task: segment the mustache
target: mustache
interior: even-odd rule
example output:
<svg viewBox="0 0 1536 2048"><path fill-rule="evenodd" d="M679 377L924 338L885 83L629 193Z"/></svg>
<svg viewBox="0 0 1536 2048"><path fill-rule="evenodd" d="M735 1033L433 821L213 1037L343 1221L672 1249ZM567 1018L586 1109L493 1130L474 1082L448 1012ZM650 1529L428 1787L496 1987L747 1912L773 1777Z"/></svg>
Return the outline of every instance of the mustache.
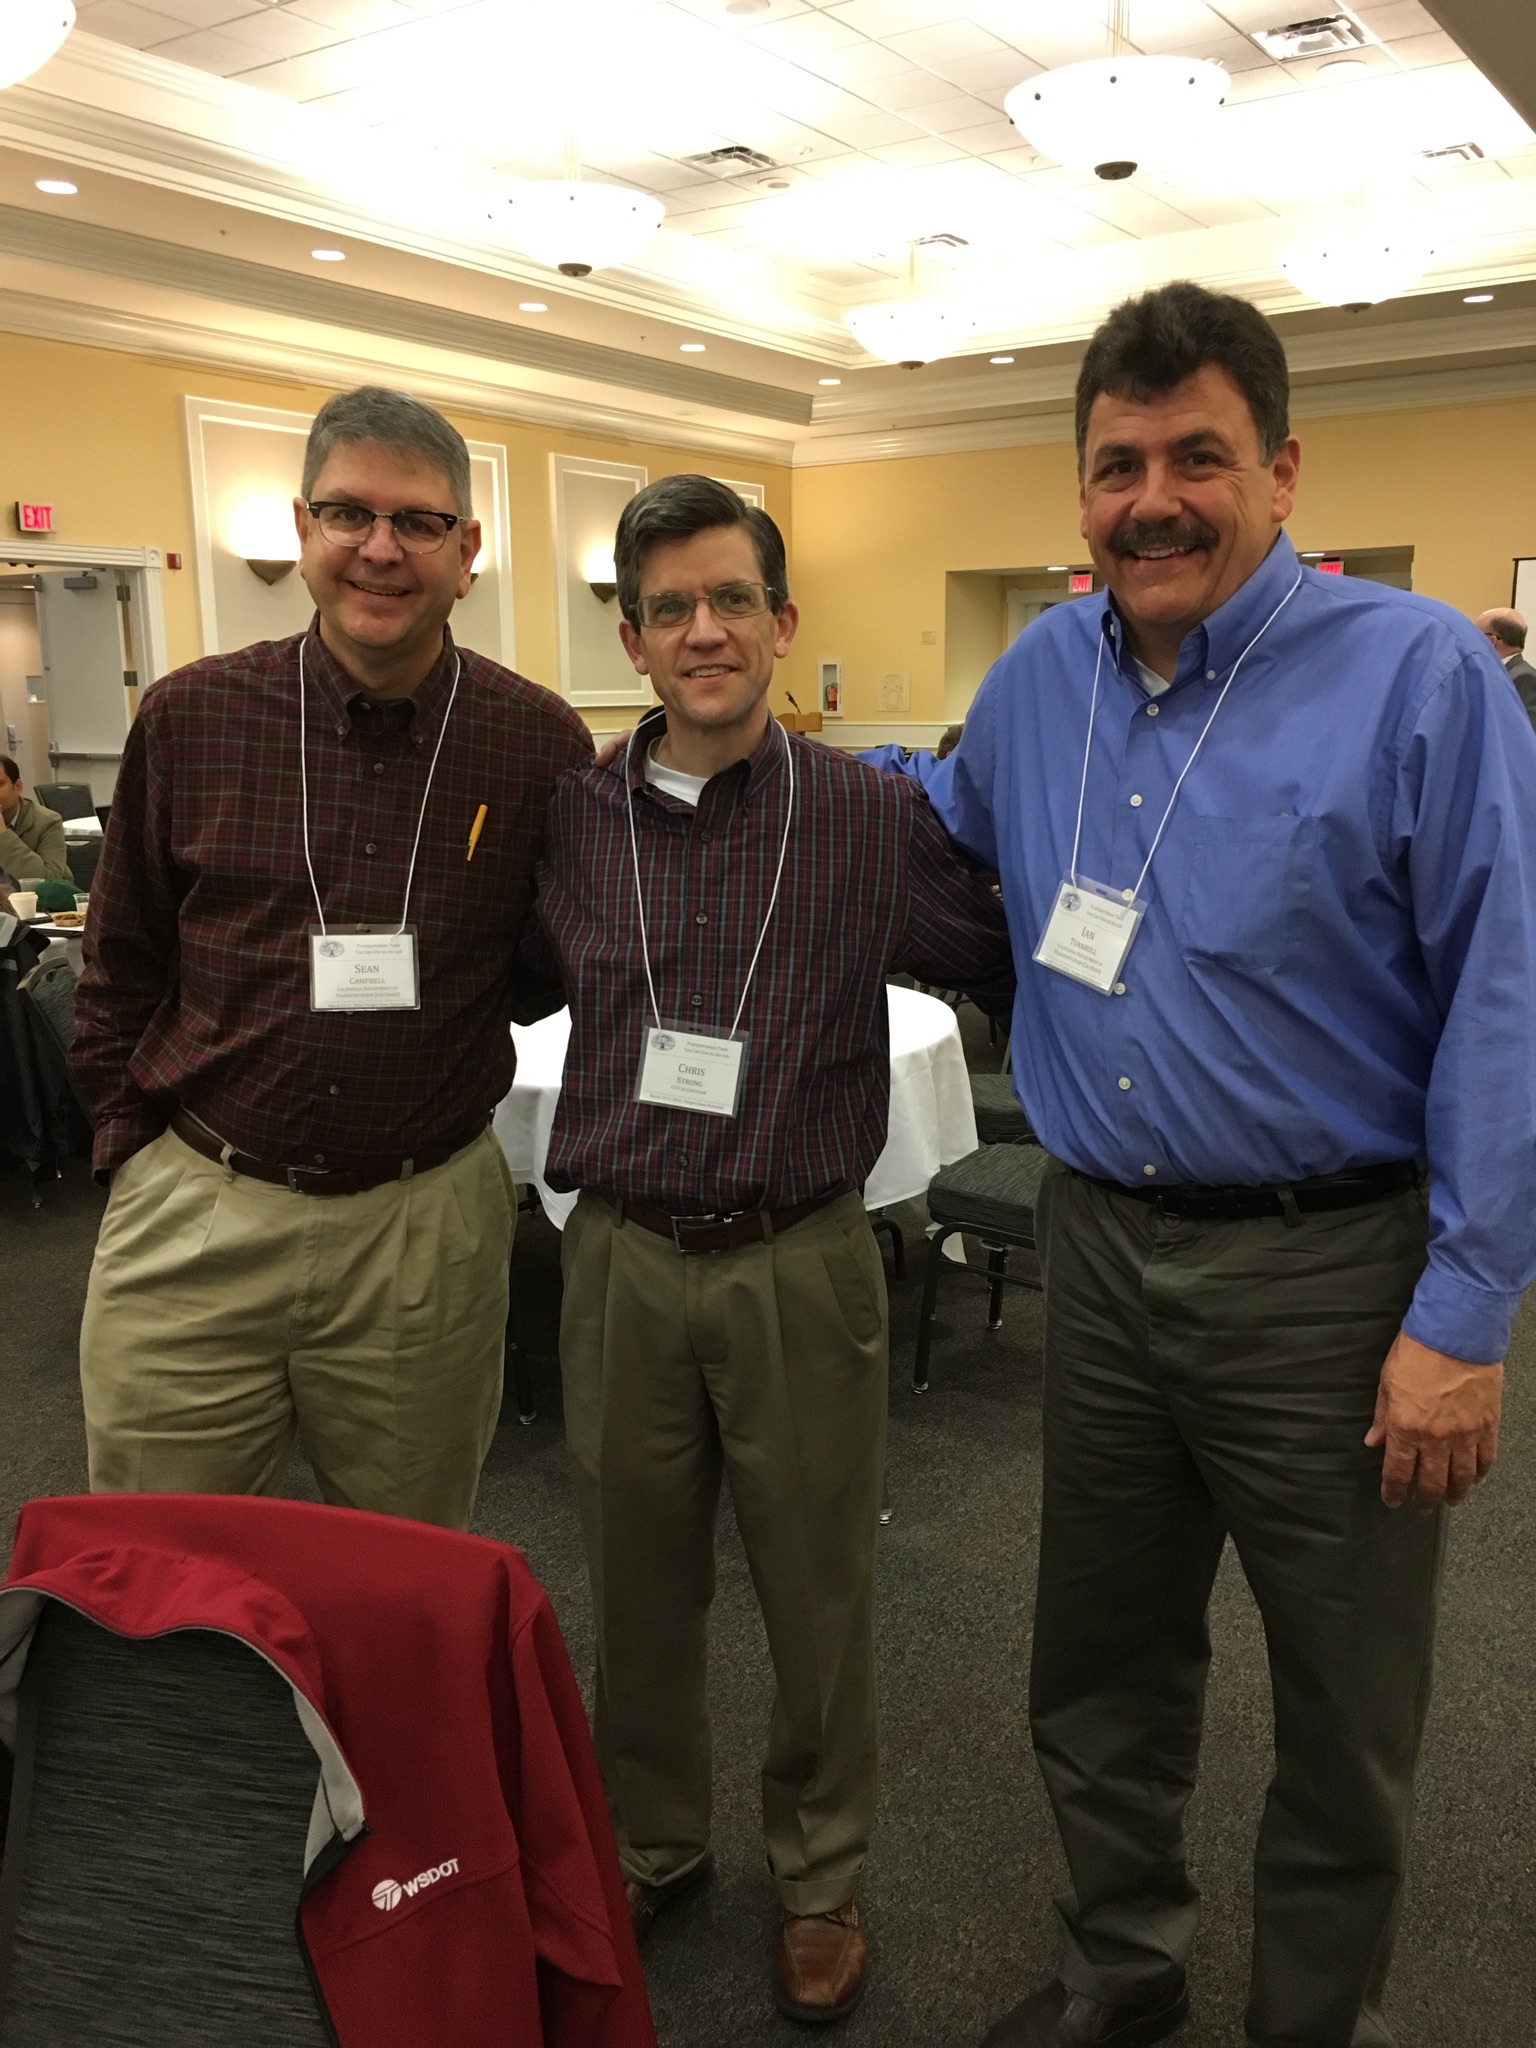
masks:
<svg viewBox="0 0 1536 2048"><path fill-rule="evenodd" d="M1198 519L1186 519L1144 522L1128 518L1115 531L1109 543L1112 552L1123 554L1161 548L1206 547L1215 545L1219 537L1213 528Z"/></svg>

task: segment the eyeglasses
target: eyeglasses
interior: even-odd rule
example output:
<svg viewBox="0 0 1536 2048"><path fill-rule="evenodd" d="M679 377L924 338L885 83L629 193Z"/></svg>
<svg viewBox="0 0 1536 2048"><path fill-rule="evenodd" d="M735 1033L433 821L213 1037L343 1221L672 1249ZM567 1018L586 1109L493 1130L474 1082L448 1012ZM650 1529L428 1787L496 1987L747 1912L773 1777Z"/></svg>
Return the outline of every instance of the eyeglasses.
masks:
<svg viewBox="0 0 1536 2048"><path fill-rule="evenodd" d="M388 522L400 546L410 554L426 554L440 551L453 528L460 523L460 515L412 508L385 514L348 501L318 501L307 504L308 513L317 520L324 538L343 547L359 547L369 538L378 520Z"/></svg>
<svg viewBox="0 0 1536 2048"><path fill-rule="evenodd" d="M724 621L742 620L771 610L770 591L760 582L726 582L708 591L703 596L714 616ZM676 629L692 623L700 599L682 592L662 591L648 594L638 599L638 612L643 627Z"/></svg>

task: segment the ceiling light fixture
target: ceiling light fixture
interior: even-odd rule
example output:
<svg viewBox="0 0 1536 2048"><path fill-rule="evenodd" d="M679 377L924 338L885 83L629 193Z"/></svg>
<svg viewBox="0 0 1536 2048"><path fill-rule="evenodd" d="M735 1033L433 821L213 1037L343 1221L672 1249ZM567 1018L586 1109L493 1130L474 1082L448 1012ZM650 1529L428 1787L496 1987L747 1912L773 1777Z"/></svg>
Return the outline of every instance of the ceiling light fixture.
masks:
<svg viewBox="0 0 1536 2048"><path fill-rule="evenodd" d="M694 342L679 344L680 352L687 353L703 353L707 349L705 344Z"/></svg>
<svg viewBox="0 0 1536 2048"><path fill-rule="evenodd" d="M1003 103L1009 119L1041 153L1070 168L1090 169L1106 182L1126 179L1140 169L1190 155L1199 145L1205 129L1224 102L1231 80L1222 65L1208 60L1139 54L1130 43L1127 28L1128 0L1113 0L1108 56L1051 68L1011 89Z"/></svg>
<svg viewBox="0 0 1536 2048"><path fill-rule="evenodd" d="M954 353L974 331L979 322L973 313L955 304L919 298L916 294L916 241L908 244L907 297L855 308L844 315L845 324L869 354L906 369L919 369L932 360Z"/></svg>
<svg viewBox="0 0 1536 2048"><path fill-rule="evenodd" d="M651 195L615 185L594 184L572 177L561 180L521 180L509 193L504 211L491 217L515 249L570 278L584 278L596 270L627 262L660 225L665 211L662 202Z"/></svg>
<svg viewBox="0 0 1536 2048"><path fill-rule="evenodd" d="M1016 359L1011 355L995 355L989 358L990 364L1001 366L1012 365Z"/></svg>
<svg viewBox="0 0 1536 2048"><path fill-rule="evenodd" d="M342 262L346 260L345 252L338 249L321 247L312 249L310 253L313 260L329 263Z"/></svg>
<svg viewBox="0 0 1536 2048"><path fill-rule="evenodd" d="M75 196L79 188L71 181L60 179L41 179L36 181L36 190L51 196Z"/></svg>
<svg viewBox="0 0 1536 2048"><path fill-rule="evenodd" d="M1470 305L1481 305L1493 302L1494 296L1492 292L1464 294L1463 303Z"/></svg>
<svg viewBox="0 0 1536 2048"><path fill-rule="evenodd" d="M818 380L819 385L823 387L835 387L841 385L842 379L835 377L823 377Z"/></svg>
<svg viewBox="0 0 1536 2048"><path fill-rule="evenodd" d="M548 311L547 303L539 301L519 302L518 310L525 313L543 313Z"/></svg>
<svg viewBox="0 0 1536 2048"><path fill-rule="evenodd" d="M1056 574L1069 573L1069 565L1049 565L1047 573Z"/></svg>
<svg viewBox="0 0 1536 2048"><path fill-rule="evenodd" d="M1357 312L1401 295L1420 281L1434 257L1433 246L1413 226L1383 219L1361 219L1280 252L1282 270L1301 293L1319 303Z"/></svg>
<svg viewBox="0 0 1536 2048"><path fill-rule="evenodd" d="M0 89L20 82L39 70L61 47L77 22L73 0L10 0L1 17L4 35L0 37Z"/></svg>

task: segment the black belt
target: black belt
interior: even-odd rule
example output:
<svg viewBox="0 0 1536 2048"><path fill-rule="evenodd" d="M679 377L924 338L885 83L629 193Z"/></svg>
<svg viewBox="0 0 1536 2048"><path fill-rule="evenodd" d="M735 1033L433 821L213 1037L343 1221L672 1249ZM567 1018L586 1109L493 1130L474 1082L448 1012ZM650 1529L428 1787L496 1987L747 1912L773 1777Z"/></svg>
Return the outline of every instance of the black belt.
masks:
<svg viewBox="0 0 1536 2048"><path fill-rule="evenodd" d="M1291 1183L1254 1186L1129 1186L1068 1168L1078 1178L1128 1198L1154 1205L1164 1215L1192 1221L1231 1221L1280 1216L1291 1222L1302 1214L1345 1210L1370 1203L1420 1183L1419 1162L1409 1159L1353 1168Z"/></svg>
<svg viewBox="0 0 1536 2048"><path fill-rule="evenodd" d="M232 1151L226 1163L224 1143L189 1112L178 1108L169 1126L178 1138L201 1156L228 1166L232 1172L311 1195L345 1195L366 1191L391 1181L404 1180L442 1164L480 1135L488 1119L455 1137L426 1148L405 1159L376 1160L347 1167L312 1165L285 1165L264 1161L239 1151Z"/></svg>
<svg viewBox="0 0 1536 2048"><path fill-rule="evenodd" d="M623 1199L606 1190L593 1190L600 1200L619 1214L620 1221L632 1223L671 1241L681 1253L713 1253L733 1250L749 1244L770 1242L777 1233L788 1229L842 1196L830 1194L771 1211L747 1211L715 1216L677 1216Z"/></svg>

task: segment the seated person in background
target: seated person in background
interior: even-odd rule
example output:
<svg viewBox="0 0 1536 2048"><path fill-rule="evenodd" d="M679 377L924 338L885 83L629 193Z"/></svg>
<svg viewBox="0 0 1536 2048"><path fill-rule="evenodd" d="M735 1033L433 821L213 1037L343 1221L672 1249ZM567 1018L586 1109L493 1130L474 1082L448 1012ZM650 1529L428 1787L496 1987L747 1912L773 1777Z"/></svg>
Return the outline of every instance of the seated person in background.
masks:
<svg viewBox="0 0 1536 2048"><path fill-rule="evenodd" d="M719 1485L727 1480L765 1623L776 1683L762 1783L767 1855L782 1909L776 1988L780 2010L806 2023L841 2019L863 1991L867 1958L856 1898L877 1796L873 1569L884 1459L888 1361L884 1275L860 1191L886 1138L889 1077L886 972L897 967L1006 1009L1014 980L1001 906L953 850L920 793L772 722L766 695L796 628L779 532L767 514L705 476L672 475L631 498L618 524L616 562L624 648L663 702L621 748L563 778L553 799L539 901L570 996L573 1030L546 1173L552 1187L583 1192L564 1234L561 1348L566 1423L591 1578L597 1635L596 1737L636 1932L709 1873L711 1767L705 1661Z"/></svg>
<svg viewBox="0 0 1536 2048"><path fill-rule="evenodd" d="M61 816L24 795L20 767L12 757L0 754L0 870L25 886L41 880L71 880Z"/></svg>

